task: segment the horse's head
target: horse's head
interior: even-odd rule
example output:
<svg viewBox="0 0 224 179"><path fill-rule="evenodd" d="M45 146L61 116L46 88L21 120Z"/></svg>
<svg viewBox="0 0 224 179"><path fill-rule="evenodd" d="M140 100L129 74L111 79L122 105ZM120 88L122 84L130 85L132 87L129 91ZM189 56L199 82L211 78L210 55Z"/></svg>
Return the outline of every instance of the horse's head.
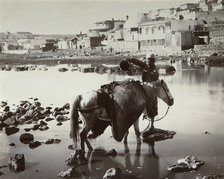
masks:
<svg viewBox="0 0 224 179"><path fill-rule="evenodd" d="M152 82L153 86L155 86L156 90L157 96L158 97L164 101L167 105L172 106L174 103L174 99L170 92L170 91L165 81L163 80L158 80L154 82Z"/></svg>

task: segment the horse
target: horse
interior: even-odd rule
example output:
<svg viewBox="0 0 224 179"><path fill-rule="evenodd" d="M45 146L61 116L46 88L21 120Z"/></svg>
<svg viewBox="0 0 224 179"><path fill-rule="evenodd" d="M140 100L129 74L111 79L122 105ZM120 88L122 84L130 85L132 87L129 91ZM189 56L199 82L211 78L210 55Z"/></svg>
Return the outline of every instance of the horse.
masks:
<svg viewBox="0 0 224 179"><path fill-rule="evenodd" d="M141 82L128 79L113 88L112 97L108 99L108 96L99 96L99 91L89 91L83 94L77 95L71 105L71 115L70 126L71 124L70 137L74 139L75 148L77 148L77 142L80 138L81 150L85 152L85 142L88 148L91 152L93 149L90 143L87 138L89 131L95 131L101 126L100 132L98 130L98 135L103 133L107 126L111 125L112 131L113 136L116 141L121 142L125 135L124 142L127 142L128 129L134 124L135 134L136 134L137 142L141 143L138 123L138 119L144 110L146 109L148 116L153 120L157 114L157 110L153 109L157 101L157 96L170 106L174 105L174 100L165 81L163 80L159 80L150 83L146 82ZM79 116L81 117L84 123L83 127L81 132L79 134ZM110 115L102 120L101 116L106 113ZM99 103L99 97L103 102ZM98 105L103 104L105 105Z"/></svg>

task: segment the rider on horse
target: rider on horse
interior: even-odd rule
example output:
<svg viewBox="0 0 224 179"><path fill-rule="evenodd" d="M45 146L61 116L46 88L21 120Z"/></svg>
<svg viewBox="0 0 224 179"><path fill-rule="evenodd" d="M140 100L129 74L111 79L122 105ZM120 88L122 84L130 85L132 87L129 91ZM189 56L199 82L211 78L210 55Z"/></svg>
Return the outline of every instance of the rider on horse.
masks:
<svg viewBox="0 0 224 179"><path fill-rule="evenodd" d="M142 76L142 81L145 82L150 82L157 81L159 78L159 73L157 69L156 70L155 61L155 56L152 52L151 54L147 54L146 57L145 61L139 60L135 58L126 59L128 62L138 66L142 68L143 71ZM158 115L157 99L152 99L157 102L155 103L151 103L149 99L148 108L146 108L147 114L149 118L154 119L155 116ZM149 129L154 129L153 125L154 121L155 120L151 120L151 128ZM146 117L144 114L144 118Z"/></svg>

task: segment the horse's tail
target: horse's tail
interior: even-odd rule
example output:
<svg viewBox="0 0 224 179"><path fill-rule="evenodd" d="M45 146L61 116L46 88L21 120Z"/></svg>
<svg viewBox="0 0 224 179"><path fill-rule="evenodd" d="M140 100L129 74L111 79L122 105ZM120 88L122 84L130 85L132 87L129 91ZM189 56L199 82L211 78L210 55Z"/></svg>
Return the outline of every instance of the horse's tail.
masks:
<svg viewBox="0 0 224 179"><path fill-rule="evenodd" d="M75 100L72 105L71 110L70 128L70 138L73 138L74 142L76 143L79 138L79 124L78 117L79 119L78 108L80 104L81 98L81 97L79 94L75 99Z"/></svg>

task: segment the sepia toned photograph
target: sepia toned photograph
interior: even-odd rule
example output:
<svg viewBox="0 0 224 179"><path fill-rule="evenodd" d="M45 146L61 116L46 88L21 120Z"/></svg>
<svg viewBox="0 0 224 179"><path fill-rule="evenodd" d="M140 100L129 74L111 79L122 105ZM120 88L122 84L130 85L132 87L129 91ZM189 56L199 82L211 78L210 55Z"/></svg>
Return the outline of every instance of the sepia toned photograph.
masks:
<svg viewBox="0 0 224 179"><path fill-rule="evenodd" d="M64 178L87 179L224 179L224 79L224 0L61 0L0 0L0 179L55 179Z"/></svg>

